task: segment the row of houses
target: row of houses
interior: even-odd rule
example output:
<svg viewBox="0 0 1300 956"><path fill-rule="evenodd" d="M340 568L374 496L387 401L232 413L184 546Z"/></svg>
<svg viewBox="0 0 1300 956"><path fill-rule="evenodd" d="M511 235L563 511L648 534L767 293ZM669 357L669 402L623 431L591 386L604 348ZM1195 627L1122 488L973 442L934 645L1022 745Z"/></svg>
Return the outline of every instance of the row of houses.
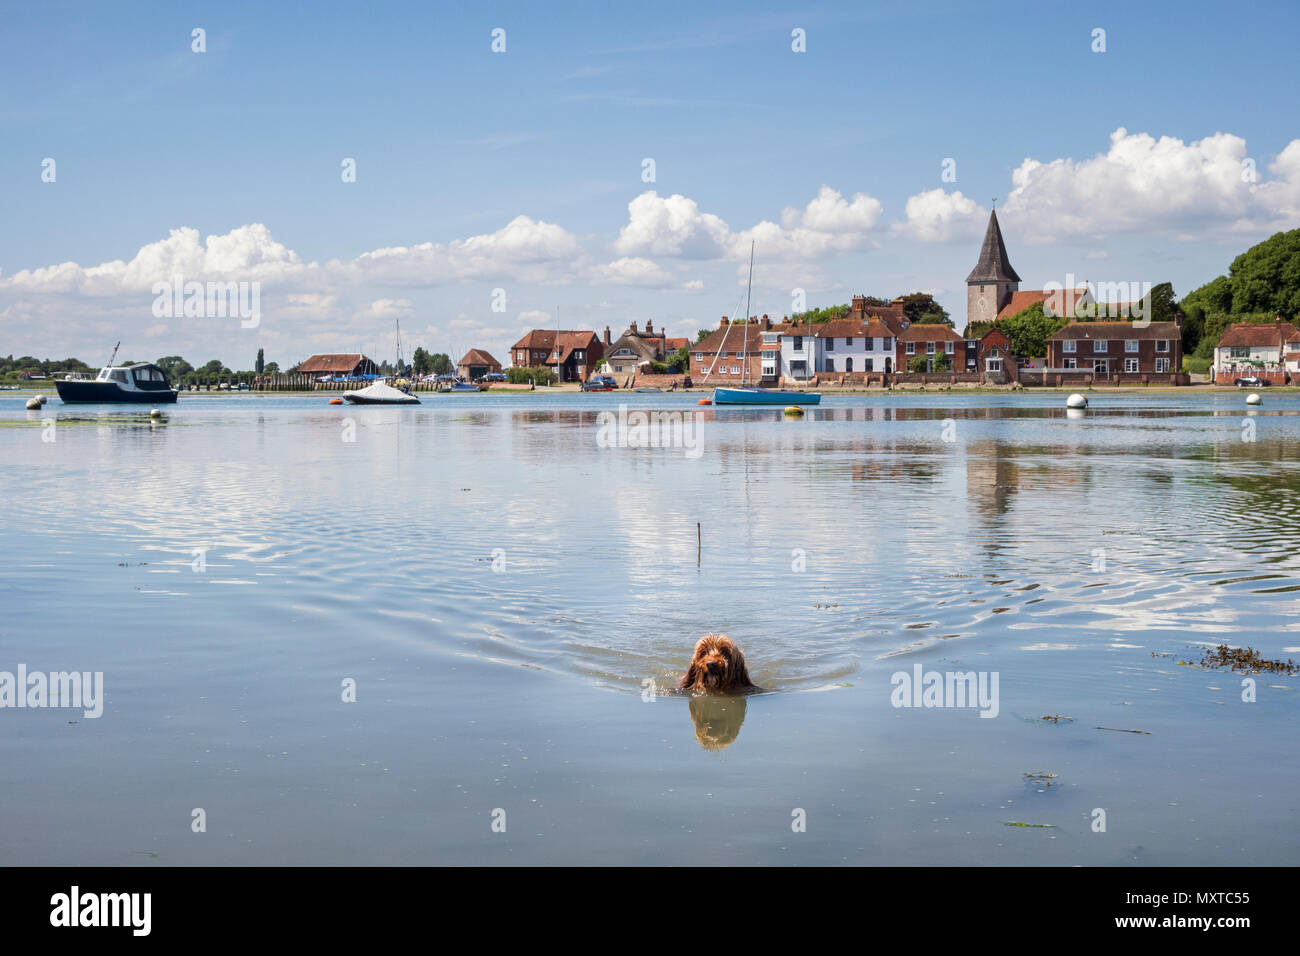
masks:
<svg viewBox="0 0 1300 956"><path fill-rule="evenodd" d="M358 379L380 375L379 366L371 359L361 353L323 353L313 355L298 365L296 372L319 379ZM455 366L458 376L466 381L474 381L489 373L500 373L502 368L499 362L487 352L479 349L470 349Z"/></svg>

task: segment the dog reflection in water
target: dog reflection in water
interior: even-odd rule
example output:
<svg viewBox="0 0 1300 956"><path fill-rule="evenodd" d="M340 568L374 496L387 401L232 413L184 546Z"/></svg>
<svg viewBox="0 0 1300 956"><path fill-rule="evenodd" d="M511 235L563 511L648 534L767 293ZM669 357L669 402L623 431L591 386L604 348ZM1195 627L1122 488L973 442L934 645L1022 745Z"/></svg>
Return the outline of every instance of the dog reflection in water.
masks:
<svg viewBox="0 0 1300 956"><path fill-rule="evenodd" d="M691 698L689 702L690 714L695 724L696 741L706 750L722 750L735 741L745 720L747 700L742 696L699 695Z"/></svg>
<svg viewBox="0 0 1300 956"><path fill-rule="evenodd" d="M746 714L746 701L744 695L762 690L750 681L743 653L728 636L721 634L707 634L698 641L686 672L679 682L679 689L692 695L689 705L690 712L696 727L696 739L705 749L720 750L730 745L738 736Z"/></svg>

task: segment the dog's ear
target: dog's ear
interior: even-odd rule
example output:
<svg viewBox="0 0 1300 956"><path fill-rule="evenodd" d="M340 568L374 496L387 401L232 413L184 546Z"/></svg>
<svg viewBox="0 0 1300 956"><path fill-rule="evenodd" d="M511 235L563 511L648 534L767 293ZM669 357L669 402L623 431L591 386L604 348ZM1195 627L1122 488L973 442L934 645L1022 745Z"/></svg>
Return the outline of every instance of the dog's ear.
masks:
<svg viewBox="0 0 1300 956"><path fill-rule="evenodd" d="M732 653L731 670L735 684L739 687L744 687L751 686L751 681L747 671L744 655L738 646L733 646Z"/></svg>
<svg viewBox="0 0 1300 956"><path fill-rule="evenodd" d="M697 679L697 659L693 656L686 673L681 679L678 685L678 689L685 689L694 685Z"/></svg>

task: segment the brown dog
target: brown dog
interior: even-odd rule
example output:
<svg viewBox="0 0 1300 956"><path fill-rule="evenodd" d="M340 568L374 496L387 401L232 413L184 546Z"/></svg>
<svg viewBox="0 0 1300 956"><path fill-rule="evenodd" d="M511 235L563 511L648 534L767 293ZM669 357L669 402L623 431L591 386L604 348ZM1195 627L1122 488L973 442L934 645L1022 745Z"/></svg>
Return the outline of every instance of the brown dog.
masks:
<svg viewBox="0 0 1300 956"><path fill-rule="evenodd" d="M698 641L686 673L679 682L679 689L697 693L746 693L760 690L750 681L743 654L736 644L725 634L707 634Z"/></svg>

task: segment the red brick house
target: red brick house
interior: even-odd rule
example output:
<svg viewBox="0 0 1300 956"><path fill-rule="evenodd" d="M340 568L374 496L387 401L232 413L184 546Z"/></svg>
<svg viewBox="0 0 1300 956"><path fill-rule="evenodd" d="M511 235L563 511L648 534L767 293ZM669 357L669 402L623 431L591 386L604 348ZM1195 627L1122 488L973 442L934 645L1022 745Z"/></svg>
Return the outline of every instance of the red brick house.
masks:
<svg viewBox="0 0 1300 956"><path fill-rule="evenodd" d="M741 382L757 384L762 380L762 366L761 355L764 331L772 331L771 321L729 324L729 320L724 316L718 328L700 342L690 346L690 376L695 384L707 383L736 384Z"/></svg>
<svg viewBox="0 0 1300 956"><path fill-rule="evenodd" d="M530 332L511 347L511 364L518 367L532 367L545 366L555 371L560 382L584 382L595 372L604 354L604 345L594 331L556 330L537 329Z"/></svg>
<svg viewBox="0 0 1300 956"><path fill-rule="evenodd" d="M1182 365L1181 327L1175 322L1153 322L1144 327L1131 322L1071 322L1048 338L1047 372L1089 371L1096 377L1109 377L1124 374L1169 374L1178 372Z"/></svg>
<svg viewBox="0 0 1300 956"><path fill-rule="evenodd" d="M948 369L954 371L962 371L965 354L965 340L947 325L912 323L901 329L897 339L895 367L900 373L910 371L909 362L917 355L927 356L927 372L934 372L934 357L941 353L946 354L949 360Z"/></svg>

